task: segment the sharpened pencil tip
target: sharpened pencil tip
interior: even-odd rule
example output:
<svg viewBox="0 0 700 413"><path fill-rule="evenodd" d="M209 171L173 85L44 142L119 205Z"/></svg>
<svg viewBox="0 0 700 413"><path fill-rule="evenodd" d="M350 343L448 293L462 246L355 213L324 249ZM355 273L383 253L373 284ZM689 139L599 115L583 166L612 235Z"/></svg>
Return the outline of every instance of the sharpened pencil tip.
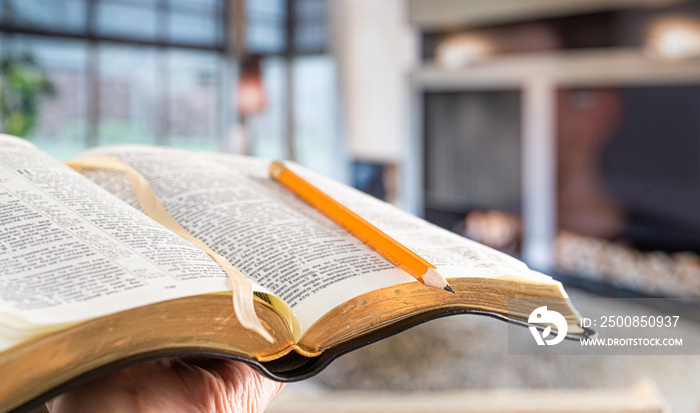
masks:
<svg viewBox="0 0 700 413"><path fill-rule="evenodd" d="M456 292L451 288L452 287L448 285L444 287L444 290L451 292L456 294Z"/></svg>

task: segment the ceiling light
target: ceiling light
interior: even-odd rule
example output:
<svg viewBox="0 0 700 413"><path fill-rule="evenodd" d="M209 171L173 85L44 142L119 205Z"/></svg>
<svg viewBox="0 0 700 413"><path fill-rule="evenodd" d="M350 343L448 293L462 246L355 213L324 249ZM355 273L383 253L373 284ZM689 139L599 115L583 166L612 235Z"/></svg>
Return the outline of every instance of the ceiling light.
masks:
<svg viewBox="0 0 700 413"><path fill-rule="evenodd" d="M655 23L650 30L647 45L647 50L651 56L661 58L673 60L684 59L700 56L700 22L692 19L680 17L666 18Z"/></svg>
<svg viewBox="0 0 700 413"><path fill-rule="evenodd" d="M462 68L476 62L484 59L492 53L492 46L488 41L481 37L473 35L463 34L451 36L444 40L438 47L436 51L436 58L437 64L446 69L451 70Z"/></svg>

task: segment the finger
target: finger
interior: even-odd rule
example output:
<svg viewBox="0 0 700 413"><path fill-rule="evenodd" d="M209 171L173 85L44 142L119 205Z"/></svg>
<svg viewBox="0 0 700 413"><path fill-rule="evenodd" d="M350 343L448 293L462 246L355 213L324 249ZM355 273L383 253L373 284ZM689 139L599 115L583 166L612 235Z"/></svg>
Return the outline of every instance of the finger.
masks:
<svg viewBox="0 0 700 413"><path fill-rule="evenodd" d="M224 396L214 400L216 405L212 406L214 411L226 411L255 412L262 412L275 395L284 387L284 383L280 383L269 379L247 364L229 360L203 359L188 359L179 361L181 368L189 370L197 370L198 374L193 373L197 378L202 396L211 395Z"/></svg>

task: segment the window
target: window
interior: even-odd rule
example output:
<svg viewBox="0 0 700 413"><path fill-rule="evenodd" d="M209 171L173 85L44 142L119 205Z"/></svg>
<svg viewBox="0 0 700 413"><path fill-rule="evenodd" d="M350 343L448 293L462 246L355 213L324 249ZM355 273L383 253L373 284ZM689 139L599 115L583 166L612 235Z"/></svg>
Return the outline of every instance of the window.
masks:
<svg viewBox="0 0 700 413"><path fill-rule="evenodd" d="M225 63L225 0L0 0L0 56L17 56L28 52L39 63L56 90L55 97L42 99L36 126L27 137L55 157L66 160L91 145L121 143L170 144L205 149L217 149L223 136L222 117L230 91L224 90Z"/></svg>
<svg viewBox="0 0 700 413"><path fill-rule="evenodd" d="M169 10L167 22L167 31L168 39L174 42L201 44L222 44L224 40L224 34L225 30L222 17L224 14L224 7L222 0L169 0L168 6Z"/></svg>
<svg viewBox="0 0 700 413"><path fill-rule="evenodd" d="M217 150L217 93L219 68L217 55L209 52L195 51L171 50L168 55L168 95L166 100L168 119L167 125L169 140L169 144L200 149Z"/></svg>
<svg viewBox="0 0 700 413"><path fill-rule="evenodd" d="M250 152L254 155L272 158L284 158L293 156L294 160L310 168L338 179L344 180L347 165L336 160L342 159L343 149L338 124L338 95L336 67L333 57L328 53L327 0L257 0L246 2L246 47L248 53L262 56L262 77L266 103L262 113L246 116L245 132L249 141ZM288 153L291 147L293 154Z"/></svg>
<svg viewBox="0 0 700 413"><path fill-rule="evenodd" d="M295 124L294 141L296 160L303 165L338 179L345 178L345 165L336 161L341 158L344 152L343 141L339 139L338 110L336 103L339 99L337 92L336 68L333 59L326 55L297 57L294 61L294 90L299 92L294 95Z"/></svg>
<svg viewBox="0 0 700 413"><path fill-rule="evenodd" d="M52 154L62 159L70 158L85 147L87 128L87 79L86 74L87 46L85 42L69 40L57 40L31 36L16 36L9 40L6 36L3 45L3 53L10 52L20 55L30 53L44 70L56 89L56 96L43 99L40 105L39 117L36 127L29 137L35 143Z"/></svg>
<svg viewBox="0 0 700 413"><path fill-rule="evenodd" d="M96 4L95 32L101 35L122 37L135 39L150 40L154 41L158 38L159 18L158 2L155 0L137 1L109 0L100 0Z"/></svg>
<svg viewBox="0 0 700 413"><path fill-rule="evenodd" d="M246 46L247 52L255 54L281 54L285 52L287 45L286 39L287 9L287 4L285 0L257 0L257 1L246 1Z"/></svg>
<svg viewBox="0 0 700 413"><path fill-rule="evenodd" d="M87 31L87 0L3 0L0 6L4 24L12 26L79 33Z"/></svg>
<svg viewBox="0 0 700 413"><path fill-rule="evenodd" d="M229 102L233 99L232 80L228 77L232 59L226 55L227 0L0 0L0 55L27 51L36 58L55 87L56 97L42 99L38 120L28 138L59 159L70 159L88 146L123 143L173 145L212 150L229 147L228 136L231 132ZM246 26L245 41L246 53L260 55L266 105L262 112L245 118L250 154L273 158L287 158L291 148L296 160L307 166L335 177L343 177L346 165L330 161L342 153L338 124L336 66L328 51L327 0L256 0L245 2Z"/></svg>
<svg viewBox="0 0 700 413"><path fill-rule="evenodd" d="M287 147L285 143L286 127L285 121L286 95L285 60L280 57L268 57L262 61L262 72L263 86L266 97L266 109L261 113L251 117L247 122L247 132L250 138L250 150L252 155L274 159L287 158Z"/></svg>
<svg viewBox="0 0 700 413"><path fill-rule="evenodd" d="M103 43L99 46L98 57L99 78L98 89L99 111L98 140L100 144L112 144L134 142L145 144L158 144L164 133L161 123L163 116L162 91L165 87L158 75L159 71L159 63L162 59L161 52L155 47L129 45L109 43Z"/></svg>
<svg viewBox="0 0 700 413"><path fill-rule="evenodd" d="M327 2L324 0L296 0L294 10L295 16L294 45L294 49L299 52L308 53L318 53L326 50L328 41L327 16Z"/></svg>

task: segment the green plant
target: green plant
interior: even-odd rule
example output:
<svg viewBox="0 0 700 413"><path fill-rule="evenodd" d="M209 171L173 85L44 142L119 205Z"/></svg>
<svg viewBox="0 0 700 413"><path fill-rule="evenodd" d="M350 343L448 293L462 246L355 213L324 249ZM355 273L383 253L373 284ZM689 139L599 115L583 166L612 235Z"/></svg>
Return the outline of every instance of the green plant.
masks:
<svg viewBox="0 0 700 413"><path fill-rule="evenodd" d="M56 96L56 90L43 69L32 55L27 53L17 56L9 53L4 55L0 61L0 117L2 121L4 132L15 136L26 137L33 131L38 121L40 105L43 98Z"/></svg>

